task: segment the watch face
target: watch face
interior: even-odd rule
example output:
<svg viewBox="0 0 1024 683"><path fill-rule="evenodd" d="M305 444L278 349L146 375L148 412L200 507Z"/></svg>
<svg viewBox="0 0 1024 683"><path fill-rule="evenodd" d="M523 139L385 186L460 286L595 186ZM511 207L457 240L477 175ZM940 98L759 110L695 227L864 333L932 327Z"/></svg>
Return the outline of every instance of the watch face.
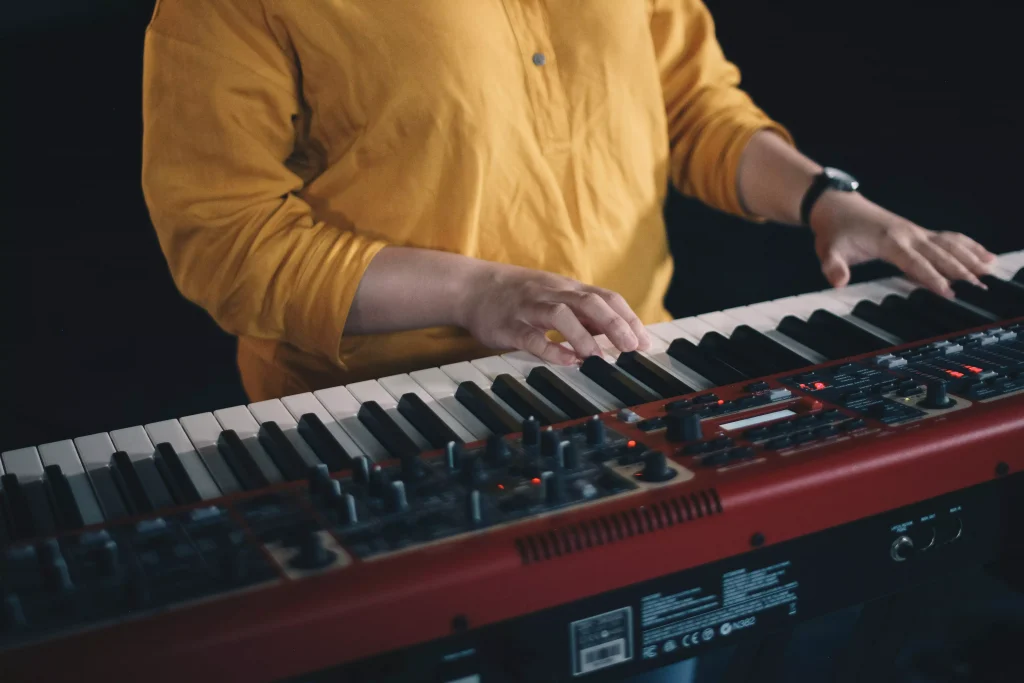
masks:
<svg viewBox="0 0 1024 683"><path fill-rule="evenodd" d="M859 186L859 182L849 174L836 168L827 167L823 169L824 174L830 179L832 187L845 191L855 191Z"/></svg>

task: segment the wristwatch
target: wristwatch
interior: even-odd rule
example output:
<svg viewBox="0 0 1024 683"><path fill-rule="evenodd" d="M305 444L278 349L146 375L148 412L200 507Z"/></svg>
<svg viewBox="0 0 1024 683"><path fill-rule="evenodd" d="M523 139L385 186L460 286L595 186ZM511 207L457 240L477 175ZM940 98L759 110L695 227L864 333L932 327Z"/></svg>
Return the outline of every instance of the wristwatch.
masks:
<svg viewBox="0 0 1024 683"><path fill-rule="evenodd" d="M830 190L845 192L855 192L859 187L859 182L849 174L836 168L825 167L821 173L816 177L807 191L801 203L800 216L802 224L809 227L809 221L811 210L817 201L825 191Z"/></svg>

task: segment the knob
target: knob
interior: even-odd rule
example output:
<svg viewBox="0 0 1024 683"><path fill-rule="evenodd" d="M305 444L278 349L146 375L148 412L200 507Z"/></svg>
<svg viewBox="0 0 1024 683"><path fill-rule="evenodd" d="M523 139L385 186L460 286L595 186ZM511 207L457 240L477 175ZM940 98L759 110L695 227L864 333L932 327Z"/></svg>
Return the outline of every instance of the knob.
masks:
<svg viewBox="0 0 1024 683"><path fill-rule="evenodd" d="M578 450L575 443L569 442L563 442L568 444L567 446L563 446L563 466L567 469L577 469L580 465L580 459Z"/></svg>
<svg viewBox="0 0 1024 683"><path fill-rule="evenodd" d="M586 426L586 440L589 445L596 446L600 446L604 444L605 438L605 427L603 421L596 415L587 421Z"/></svg>
<svg viewBox="0 0 1024 683"><path fill-rule="evenodd" d="M370 478L370 471L369 462L366 456L359 455L352 458L352 464L353 480L357 483L364 484L369 482Z"/></svg>
<svg viewBox="0 0 1024 683"><path fill-rule="evenodd" d="M347 493L339 497L337 505L340 519L342 524L350 525L358 522L358 516L355 497L351 493Z"/></svg>
<svg viewBox="0 0 1024 683"><path fill-rule="evenodd" d="M310 469L310 473L308 479L308 483L310 494L315 495L322 493L326 493L330 487L331 477L326 465L322 463Z"/></svg>
<svg viewBox="0 0 1024 683"><path fill-rule="evenodd" d="M924 408L939 409L948 408L955 405L955 401L948 396L946 382L942 380L934 380L928 382L926 386L926 395L921 404Z"/></svg>
<svg viewBox="0 0 1024 683"><path fill-rule="evenodd" d="M487 439L485 452L488 461L494 464L501 464L507 461L509 457L509 449L506 441L501 434L491 434Z"/></svg>
<svg viewBox="0 0 1024 683"><path fill-rule="evenodd" d="M666 481L672 478L676 475L676 471L668 466L665 454L662 451L652 450L646 452L643 457L644 467L640 474L640 479L649 482L661 482Z"/></svg>
<svg viewBox="0 0 1024 683"><path fill-rule="evenodd" d="M695 413L669 413L666 418L666 437L669 441L676 442L683 442L696 441L703 438L701 419L699 415Z"/></svg>
<svg viewBox="0 0 1024 683"><path fill-rule="evenodd" d="M540 440L540 424L538 420L531 415L523 421L522 438L522 444L525 446L537 446Z"/></svg>
<svg viewBox="0 0 1024 683"><path fill-rule="evenodd" d="M393 512L405 512L409 507L408 499L404 482L400 481L391 482L387 497L387 502L389 510Z"/></svg>
<svg viewBox="0 0 1024 683"><path fill-rule="evenodd" d="M387 472L382 469L377 465L370 471L369 478L369 491L371 495L379 497L384 495L390 482L390 478Z"/></svg>
<svg viewBox="0 0 1024 683"><path fill-rule="evenodd" d="M335 554L324 547L322 537L318 531L309 531L303 537L300 543L299 553L291 560L290 565L295 568L304 569L317 569L327 566L334 560Z"/></svg>
<svg viewBox="0 0 1024 683"><path fill-rule="evenodd" d="M71 579L69 569L66 560L61 556L55 557L47 568L46 572L51 588L58 593L66 593L70 592L74 589L74 585Z"/></svg>
<svg viewBox="0 0 1024 683"><path fill-rule="evenodd" d="M566 457L566 451L573 447L572 441L564 440L559 442L552 457L555 469L561 469L565 467Z"/></svg>
<svg viewBox="0 0 1024 683"><path fill-rule="evenodd" d="M100 575L107 577L115 577L119 572L119 562L118 547L115 541L109 540L100 546L97 552L97 565Z"/></svg>
<svg viewBox="0 0 1024 683"><path fill-rule="evenodd" d="M464 460L461 472L461 477L464 483L469 486L474 486L482 482L484 479L483 463L479 457L475 457Z"/></svg>
<svg viewBox="0 0 1024 683"><path fill-rule="evenodd" d="M546 503L551 504L559 504L565 502L566 498L566 484L565 479L562 473L555 471L543 479L545 489L544 494Z"/></svg>
<svg viewBox="0 0 1024 683"><path fill-rule="evenodd" d="M914 543L910 537L906 535L900 535L893 543L891 547L890 553L893 560L899 562L905 561L911 557L914 551Z"/></svg>
<svg viewBox="0 0 1024 683"><path fill-rule="evenodd" d="M445 460L446 466L449 472L454 472L460 468L462 456L462 444L454 441L450 441L446 444L445 455Z"/></svg>
<svg viewBox="0 0 1024 683"><path fill-rule="evenodd" d="M555 430L548 428L541 433L541 454L545 457L553 457L558 446L561 440L560 434Z"/></svg>
<svg viewBox="0 0 1024 683"><path fill-rule="evenodd" d="M482 518L481 495L479 490L473 489L468 495L466 499L466 506L467 518L470 524L475 527L482 524Z"/></svg>

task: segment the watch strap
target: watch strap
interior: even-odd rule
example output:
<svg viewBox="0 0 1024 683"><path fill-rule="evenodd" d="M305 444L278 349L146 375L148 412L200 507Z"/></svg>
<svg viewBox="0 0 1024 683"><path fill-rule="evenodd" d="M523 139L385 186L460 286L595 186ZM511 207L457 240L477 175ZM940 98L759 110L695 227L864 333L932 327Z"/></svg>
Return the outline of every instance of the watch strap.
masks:
<svg viewBox="0 0 1024 683"><path fill-rule="evenodd" d="M809 227L810 214L813 207L822 194L834 184L832 179L826 172L820 172L814 179L811 185L805 194L802 200L800 210L800 219L802 225Z"/></svg>

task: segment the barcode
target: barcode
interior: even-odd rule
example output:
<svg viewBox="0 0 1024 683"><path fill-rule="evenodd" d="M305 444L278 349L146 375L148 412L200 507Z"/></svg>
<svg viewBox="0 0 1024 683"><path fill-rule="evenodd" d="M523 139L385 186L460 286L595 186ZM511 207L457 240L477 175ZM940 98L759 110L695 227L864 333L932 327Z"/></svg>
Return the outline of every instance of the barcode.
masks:
<svg viewBox="0 0 1024 683"><path fill-rule="evenodd" d="M581 652L582 664L581 668L583 673L606 667L626 660L625 653L625 641L621 639L615 641L594 646L586 649Z"/></svg>

